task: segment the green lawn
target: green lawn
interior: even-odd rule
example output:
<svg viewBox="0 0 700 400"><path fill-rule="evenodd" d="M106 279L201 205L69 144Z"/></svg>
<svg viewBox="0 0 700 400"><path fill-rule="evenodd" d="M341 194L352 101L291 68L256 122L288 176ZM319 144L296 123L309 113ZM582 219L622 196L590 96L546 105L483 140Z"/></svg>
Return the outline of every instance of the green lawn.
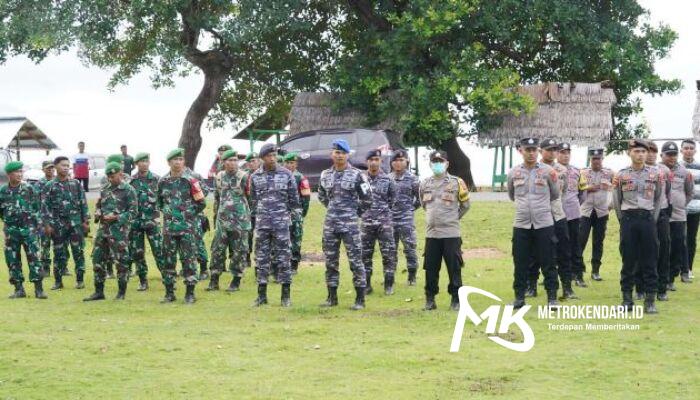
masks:
<svg viewBox="0 0 700 400"><path fill-rule="evenodd" d="M113 279L107 282L107 301L86 304L79 300L92 293L92 272L87 273L87 290L75 290L71 277L62 292L48 292L49 300L3 298L12 291L6 282L0 304L0 399L19 399L288 398L428 399L433 398L630 398L698 398L700 359L698 352L698 304L700 283L679 285L670 302L659 304L660 314L639 320L639 332L549 332L546 321L538 321L535 309L526 318L536 335L536 346L527 353L512 352L488 340L482 326L467 324L460 353L448 352L457 313L448 311L446 272L442 276L439 311L421 312L424 300L422 273L416 287L405 286L405 272L398 273L396 294L388 298L378 292L368 297L366 311L354 312L347 309L353 300L351 274L343 255L339 307L326 311L316 305L326 298L323 263L304 263L292 287L293 308L279 308L279 286L270 285L271 305L258 309L250 308L256 294L253 270L247 270L240 293L204 292L205 282L197 287L198 302L193 306L182 305L184 290L179 285L177 304L159 305L163 292L156 269L150 271L151 291L136 292L136 280L132 280L125 302L113 302L117 284ZM465 249L490 247L501 251L495 258L466 259L463 281L511 301L512 267L510 255L510 237L513 209L510 203L475 202L462 223ZM614 217L610 222L602 272L604 281L578 291L580 304L619 304L618 224ZM314 201L305 228L303 251L320 253L323 208ZM483 297L474 296L475 310L484 310L490 303ZM423 232L423 213L418 216L419 240ZM0 281L7 282L7 268L2 266ZM542 293L532 304L545 304ZM402 260L398 271L406 269Z"/></svg>

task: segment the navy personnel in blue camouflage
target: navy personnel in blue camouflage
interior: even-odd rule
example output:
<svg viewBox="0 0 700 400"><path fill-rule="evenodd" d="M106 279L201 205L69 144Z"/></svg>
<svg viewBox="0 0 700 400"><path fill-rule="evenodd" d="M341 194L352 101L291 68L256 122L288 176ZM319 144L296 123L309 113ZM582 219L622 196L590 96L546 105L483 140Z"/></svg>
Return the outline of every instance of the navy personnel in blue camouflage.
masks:
<svg viewBox="0 0 700 400"><path fill-rule="evenodd" d="M255 239L256 274L258 283L258 296L254 303L254 307L267 303L267 287L272 261L272 254L276 259L279 281L282 285L281 305L288 308L291 304L290 295L290 289L292 277L291 268L291 244L290 237L291 211L301 206L295 179L291 171L277 164L277 148L271 144L265 144L258 153L264 164L250 176L250 197L256 214Z"/></svg>
<svg viewBox="0 0 700 400"><path fill-rule="evenodd" d="M451 296L450 309L459 311L458 289L462 286L461 269L464 263L461 248L460 220L469 209L470 205L468 187L461 178L451 175L446 171L449 165L447 153L438 150L430 153L430 164L433 175L423 180L420 185L419 192L422 205L426 212L426 232L424 266L426 277L425 289L426 299L425 310L436 310L435 296L439 293L439 273L444 259L449 279L448 292Z"/></svg>
<svg viewBox="0 0 700 400"><path fill-rule="evenodd" d="M340 139L334 141L331 155L333 163L332 167L323 171L321 175L318 196L319 200L327 209L326 217L324 223L322 245L326 261L326 283L328 290L327 300L320 306L329 307L338 305L337 291L339 283L339 253L341 241L345 244L356 294L355 304L350 308L357 310L365 308L365 297L366 275L362 260L362 253L358 217L366 210L370 208L372 200L370 185L360 170L349 164L348 159L350 147L346 140Z"/></svg>
<svg viewBox="0 0 700 400"><path fill-rule="evenodd" d="M408 285L413 287L416 283L416 279L418 259L416 250L417 246L416 227L415 229L414 216L415 210L420 207L419 190L419 186L420 182L417 176L412 173L408 167L408 158L405 150L397 150L392 154L391 161L392 171L390 175L394 179L396 186L396 197L394 206L392 212L395 248L398 251L399 242L403 243L403 249L406 260L408 275Z"/></svg>
<svg viewBox="0 0 700 400"><path fill-rule="evenodd" d="M366 272L366 295L372 292L371 280L373 269L373 258L375 242L379 242L384 275L384 287L385 295L393 295L394 278L396 267L396 246L395 248L392 214L396 197L396 185L392 178L381 169L382 158L380 150L370 150L366 158L368 169L364 174L370 184L372 192L372 206L363 213L361 235L363 264Z"/></svg>

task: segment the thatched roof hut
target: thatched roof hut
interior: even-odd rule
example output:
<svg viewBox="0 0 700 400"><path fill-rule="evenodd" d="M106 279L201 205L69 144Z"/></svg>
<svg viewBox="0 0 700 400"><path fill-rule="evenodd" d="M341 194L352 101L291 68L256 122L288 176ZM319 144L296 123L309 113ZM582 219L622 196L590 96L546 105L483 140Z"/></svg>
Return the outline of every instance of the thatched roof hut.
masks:
<svg viewBox="0 0 700 400"><path fill-rule="evenodd" d="M356 110L346 110L336 111L332 105L334 98L332 94L328 93L317 93L304 92L297 94L293 102L289 118L289 134L292 135L302 132L319 129L352 128L392 129L397 121L393 120L387 120L372 126L368 126L366 122L366 115Z"/></svg>
<svg viewBox="0 0 700 400"><path fill-rule="evenodd" d="M695 140L700 140L700 80L696 81L697 88L696 97L696 102L692 119L692 128L691 126L693 136Z"/></svg>
<svg viewBox="0 0 700 400"><path fill-rule="evenodd" d="M547 83L517 87L519 93L529 95L535 100L537 107L531 114L514 115L510 113L504 116L500 126L479 134L479 140L482 144L493 146L514 145L521 137L554 138L583 146L602 145L607 142L613 129L612 108L616 102L615 94L607 82L601 83Z"/></svg>

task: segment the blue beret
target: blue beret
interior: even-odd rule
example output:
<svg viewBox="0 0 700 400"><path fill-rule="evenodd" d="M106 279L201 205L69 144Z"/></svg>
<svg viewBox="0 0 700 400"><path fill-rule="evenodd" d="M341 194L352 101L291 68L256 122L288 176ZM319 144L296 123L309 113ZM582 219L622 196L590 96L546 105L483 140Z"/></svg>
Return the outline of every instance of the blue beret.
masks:
<svg viewBox="0 0 700 400"><path fill-rule="evenodd" d="M369 150L366 155L366 160L367 160L374 157L381 157L381 151L376 149L372 149L374 150Z"/></svg>
<svg viewBox="0 0 700 400"><path fill-rule="evenodd" d="M276 147L274 144L268 143L264 145L263 145L259 153L259 157L262 158L269 154L277 151Z"/></svg>
<svg viewBox="0 0 700 400"><path fill-rule="evenodd" d="M350 151L350 147L347 141L343 139L337 139L332 142L332 148L335 150L339 150L349 154Z"/></svg>

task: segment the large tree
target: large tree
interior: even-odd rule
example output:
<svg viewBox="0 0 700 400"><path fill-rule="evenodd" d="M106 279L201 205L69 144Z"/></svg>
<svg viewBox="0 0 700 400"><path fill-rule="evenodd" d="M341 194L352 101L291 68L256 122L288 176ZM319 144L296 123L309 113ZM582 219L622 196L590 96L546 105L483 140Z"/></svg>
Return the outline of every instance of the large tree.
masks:
<svg viewBox="0 0 700 400"><path fill-rule="evenodd" d="M244 122L273 104L289 101L295 92L301 90L315 90L323 81L325 66L330 62L333 41L327 38L338 9L331 3L321 0L271 0L262 2L250 0L225 1L220 0L5 0L0 3L0 64L10 55L24 54L38 63L50 54L77 48L81 58L89 64L114 70L109 87L128 82L131 77L143 71L150 71L154 87L173 85L173 78L198 72L204 75L203 87L184 118L179 145L185 148L188 167L193 167L202 142L200 128L210 112L215 124Z"/></svg>
<svg viewBox="0 0 700 400"><path fill-rule="evenodd" d="M344 2L347 18L339 36L344 50L336 65L330 87L350 95L344 97L346 105L363 108L373 120L380 120L390 115L399 116L399 124L408 145L425 145L446 150L451 160L450 171L464 178L474 188L468 159L457 145L457 137L476 135L496 123L504 110L516 113L532 111L534 105L531 99L519 96L507 89L522 84L549 81L613 82L618 103L614 110L614 140L644 134L643 125L635 124L631 118L642 110L638 94L643 93L655 95L678 90L679 81L662 79L655 71L654 62L666 56L677 35L667 26L649 24L647 11L634 0L445 0L441 1L419 0L348 0Z"/></svg>

